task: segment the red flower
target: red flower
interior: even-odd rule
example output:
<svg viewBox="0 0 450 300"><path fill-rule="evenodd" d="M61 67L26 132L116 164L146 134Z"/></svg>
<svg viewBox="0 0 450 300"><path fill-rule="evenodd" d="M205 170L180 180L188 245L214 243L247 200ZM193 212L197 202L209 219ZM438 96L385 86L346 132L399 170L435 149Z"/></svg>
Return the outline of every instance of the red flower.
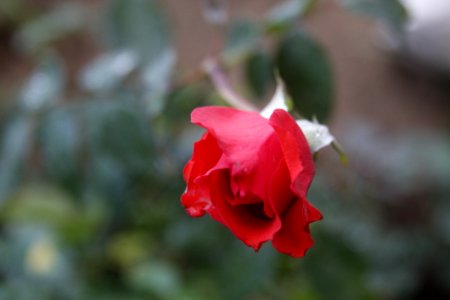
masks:
<svg viewBox="0 0 450 300"><path fill-rule="evenodd" d="M202 107L194 110L191 115L191 122L207 129L200 141L195 143L192 159L184 167L184 177L188 187L182 196L181 201L190 217L200 217L207 212L212 218L226 226L245 244L258 250L264 242L271 240L274 247L280 252L296 257L302 257L313 244L309 229L309 224L322 218L321 213L307 201L306 195L314 174L314 166L308 144L296 121L285 111L280 109L275 110L269 119L262 118L257 112L250 112L224 107Z"/></svg>

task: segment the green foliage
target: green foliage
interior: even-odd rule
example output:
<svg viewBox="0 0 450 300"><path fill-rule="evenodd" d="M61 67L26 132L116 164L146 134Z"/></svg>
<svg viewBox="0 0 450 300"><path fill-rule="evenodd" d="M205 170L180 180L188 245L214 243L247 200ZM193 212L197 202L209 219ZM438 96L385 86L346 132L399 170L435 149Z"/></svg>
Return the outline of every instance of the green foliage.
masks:
<svg viewBox="0 0 450 300"><path fill-rule="evenodd" d="M396 0L339 0L344 6L353 11L365 15L379 19L387 24L396 30L401 29L407 19L408 15L407 11L401 3L400 1Z"/></svg>
<svg viewBox="0 0 450 300"><path fill-rule="evenodd" d="M4 129L1 146L0 157L1 166L0 173L0 205L16 185L20 182L21 174L29 154L29 148L31 143L33 130L32 125L32 120L23 116L18 116L13 118Z"/></svg>
<svg viewBox="0 0 450 300"><path fill-rule="evenodd" d="M106 92L119 87L131 72L135 70L139 61L137 55L129 49L115 52L106 53L97 58L84 69L80 76L79 81L81 87L87 91L96 92Z"/></svg>
<svg viewBox="0 0 450 300"><path fill-rule="evenodd" d="M316 0L286 0L276 6L270 11L268 13L266 17L266 29L270 32L274 32L283 31L293 26L297 20L311 10L312 6L316 3Z"/></svg>
<svg viewBox="0 0 450 300"><path fill-rule="evenodd" d="M232 61L242 56L244 56L250 51L257 47L261 37L261 30L258 25L253 22L245 20L240 20L232 25L228 33L225 47L224 51L225 61Z"/></svg>
<svg viewBox="0 0 450 300"><path fill-rule="evenodd" d="M315 117L322 122L328 118L332 110L333 92L333 79L328 60L322 48L310 37L304 32L297 31L288 34L280 43L277 55L277 64L281 77L286 84L287 90L292 97L295 110L302 115L310 119Z"/></svg>
<svg viewBox="0 0 450 300"><path fill-rule="evenodd" d="M168 30L158 7L157 1L153 0L111 0L109 5L106 31L109 43L113 48L118 50L127 49L131 49L144 59L154 59L161 51L167 47L169 41L168 36Z"/></svg>
<svg viewBox="0 0 450 300"><path fill-rule="evenodd" d="M245 63L245 73L248 84L253 94L259 99L263 99L268 96L269 88L275 86L274 69L274 65L271 58L269 54L261 50L257 50L250 54Z"/></svg>
<svg viewBox="0 0 450 300"><path fill-rule="evenodd" d="M27 81L26 81L21 90L20 103L21 109L30 113L36 113L58 102L62 96L65 86L65 74L60 62L54 57L49 56L42 60L34 72Z"/></svg>
<svg viewBox="0 0 450 300"><path fill-rule="evenodd" d="M33 53L44 50L47 47L52 43L82 29L85 24L85 17L87 14L87 10L82 6L75 4L68 4L59 6L49 13L35 18L24 24L17 36L18 41L24 50Z"/></svg>
<svg viewBox="0 0 450 300"><path fill-rule="evenodd" d="M7 20L8 21L15 21L20 18L20 10L24 8L24 4L23 1L19 0L20 1L12 0L5 0L0 3L0 14L2 18Z"/></svg>

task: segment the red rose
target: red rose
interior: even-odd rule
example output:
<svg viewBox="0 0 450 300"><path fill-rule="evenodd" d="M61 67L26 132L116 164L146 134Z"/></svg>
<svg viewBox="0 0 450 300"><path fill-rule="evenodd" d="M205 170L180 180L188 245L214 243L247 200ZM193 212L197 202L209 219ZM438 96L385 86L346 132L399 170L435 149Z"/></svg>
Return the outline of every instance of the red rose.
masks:
<svg viewBox="0 0 450 300"><path fill-rule="evenodd" d="M265 242L271 240L274 247L280 252L296 257L302 257L313 243L309 230L309 224L322 218L321 213L307 201L306 195L314 174L314 166L308 144L301 130L294 120L286 111L279 109L275 110L269 119L263 118L256 112L250 112L224 107L202 107L194 110L191 115L191 122L207 129L200 141L195 143L192 159L184 167L184 177L188 187L182 196L181 201L190 217L200 217L207 212L212 218L226 226L242 241L256 250Z"/></svg>

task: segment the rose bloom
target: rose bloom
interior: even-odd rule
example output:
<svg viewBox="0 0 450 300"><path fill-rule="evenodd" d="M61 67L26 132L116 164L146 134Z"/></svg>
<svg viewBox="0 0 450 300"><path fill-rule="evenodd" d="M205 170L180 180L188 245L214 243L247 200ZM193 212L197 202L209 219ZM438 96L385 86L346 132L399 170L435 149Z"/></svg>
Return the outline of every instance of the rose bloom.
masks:
<svg viewBox="0 0 450 300"><path fill-rule="evenodd" d="M180 200L190 216L199 217L207 213L215 220L229 228L235 236L257 251L264 242L271 240L274 247L280 252L295 257L302 257L313 244L309 228L309 224L322 218L322 214L307 201L306 195L314 175L314 165L308 144L300 128L290 114L281 109L276 109L267 120L256 112L241 111L237 109L224 107L202 107L194 110L191 115L191 121L207 130L199 141L195 143L192 159L186 164L183 172L187 187Z"/></svg>

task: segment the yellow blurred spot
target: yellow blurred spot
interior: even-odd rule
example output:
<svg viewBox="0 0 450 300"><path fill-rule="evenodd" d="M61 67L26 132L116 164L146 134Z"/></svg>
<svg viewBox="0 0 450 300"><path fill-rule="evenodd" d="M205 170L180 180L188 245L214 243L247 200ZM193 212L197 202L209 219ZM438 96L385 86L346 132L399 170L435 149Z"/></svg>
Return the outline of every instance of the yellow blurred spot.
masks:
<svg viewBox="0 0 450 300"><path fill-rule="evenodd" d="M144 260L148 255L149 251L146 240L144 236L138 233L124 233L113 238L108 247L108 253L112 259L122 267L124 268L128 268Z"/></svg>
<svg viewBox="0 0 450 300"><path fill-rule="evenodd" d="M32 244L27 253L25 261L27 269L36 274L43 275L49 273L53 268L56 262L57 252L53 243L46 239L41 239Z"/></svg>

